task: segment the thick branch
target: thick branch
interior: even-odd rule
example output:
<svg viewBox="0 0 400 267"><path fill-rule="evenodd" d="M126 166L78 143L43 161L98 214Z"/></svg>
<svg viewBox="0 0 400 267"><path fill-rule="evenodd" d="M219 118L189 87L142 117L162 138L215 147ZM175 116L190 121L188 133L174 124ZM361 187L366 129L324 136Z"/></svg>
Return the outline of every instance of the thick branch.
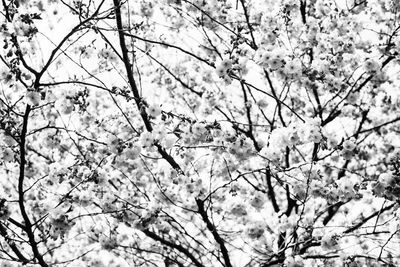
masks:
<svg viewBox="0 0 400 267"><path fill-rule="evenodd" d="M143 231L146 235L154 240L158 241L167 246L177 250L184 254L185 255L193 262L195 266L199 267L203 267L203 266L196 258L193 254L188 251L189 250L180 245L172 242L163 238L152 232L146 229L147 230L143 230Z"/></svg>
<svg viewBox="0 0 400 267"><path fill-rule="evenodd" d="M147 131L150 132L154 129L153 128L146 112L142 107L142 103L138 88L135 81L132 69L132 65L130 62L128 51L125 40L121 15L121 6L120 0L113 0L114 4L115 11L115 15L117 26L120 46L122 53L123 62L125 67L128 79L129 84L133 93L136 105L140 113L140 115ZM156 146L158 151L165 160L175 169L181 172L183 172L179 165L165 150L161 145L157 144Z"/></svg>
<svg viewBox="0 0 400 267"><path fill-rule="evenodd" d="M382 213L391 209L397 204L395 203L392 204L375 212L368 216L358 223L348 229L343 232L346 234L352 232L357 229L361 227L363 225L368 221L373 218L381 214Z"/></svg>
<svg viewBox="0 0 400 267"><path fill-rule="evenodd" d="M306 13L306 4L307 6L306 0L300 0L300 11L303 25L304 24L308 23L307 22Z"/></svg>
<svg viewBox="0 0 400 267"><path fill-rule="evenodd" d="M14 242L9 238L6 228L1 224L0 225L0 235L3 236L7 243L18 258L23 264L25 264L29 262L29 261L21 252Z"/></svg>
<svg viewBox="0 0 400 267"><path fill-rule="evenodd" d="M276 200L274 189L273 190L271 179L271 173L269 169L267 169L266 174L266 178L268 189L268 195L272 203L274 210L274 211L278 213L280 210Z"/></svg>
<svg viewBox="0 0 400 267"><path fill-rule="evenodd" d="M23 119L23 123L20 138L20 163L18 185L18 196L19 194L18 202L19 206L25 225L25 231L29 239L29 243L32 249L34 256L42 267L48 267L47 263L44 261L43 257L40 253L32 230L32 224L29 218L25 208L24 201L24 189L23 185L25 176L26 152L25 146L26 144L26 138L29 115L32 108L27 104Z"/></svg>
<svg viewBox="0 0 400 267"><path fill-rule="evenodd" d="M232 267L229 256L227 248L226 248L224 240L221 237L217 231L215 227L208 217L207 213L204 206L204 202L200 199L196 199L196 202L198 207L198 211L201 216L203 220L206 224L207 228L212 234L215 240L219 245L222 253L225 264L225 266L230 267Z"/></svg>

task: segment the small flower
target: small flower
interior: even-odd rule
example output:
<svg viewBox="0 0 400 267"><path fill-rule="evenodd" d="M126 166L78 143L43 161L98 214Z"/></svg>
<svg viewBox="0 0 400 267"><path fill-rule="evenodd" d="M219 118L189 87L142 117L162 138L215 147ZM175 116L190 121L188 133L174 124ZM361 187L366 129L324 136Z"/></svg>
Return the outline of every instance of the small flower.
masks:
<svg viewBox="0 0 400 267"><path fill-rule="evenodd" d="M314 143L320 143L322 139L322 137L321 133L317 132L316 132L310 135L310 141Z"/></svg>
<svg viewBox="0 0 400 267"><path fill-rule="evenodd" d="M71 114L74 110L75 109L74 104L70 99L60 99L55 102L55 108L59 110L62 114L67 115Z"/></svg>
<svg viewBox="0 0 400 267"><path fill-rule="evenodd" d="M385 186L381 183L376 182L372 182L371 184L372 188L372 192L376 195L379 196L383 196L383 195L385 191Z"/></svg>
<svg viewBox="0 0 400 267"><path fill-rule="evenodd" d="M267 108L268 106L268 102L264 99L260 99L262 100L257 101L257 105L261 108Z"/></svg>
<svg viewBox="0 0 400 267"><path fill-rule="evenodd" d="M254 239L258 239L264 234L265 230L265 226L262 222L258 221L258 222L251 223L248 227L246 231L247 235L251 238Z"/></svg>
<svg viewBox="0 0 400 267"><path fill-rule="evenodd" d="M117 241L115 237L111 237L101 236L99 240L99 242L102 248L109 251L117 247Z"/></svg>
<svg viewBox="0 0 400 267"><path fill-rule="evenodd" d="M275 43L276 39L277 39L277 35L273 32L272 31L268 32L265 36L265 39L267 42L272 44Z"/></svg>
<svg viewBox="0 0 400 267"><path fill-rule="evenodd" d="M222 77L226 74L225 70L222 65L220 65L216 67L216 72L218 76L218 77Z"/></svg>
<svg viewBox="0 0 400 267"><path fill-rule="evenodd" d="M41 100L41 94L39 92L29 91L28 92L26 95L26 100L28 105L34 106L39 105L39 104Z"/></svg>
<svg viewBox="0 0 400 267"><path fill-rule="evenodd" d="M196 122L198 123L193 124L191 130L192 128L192 133L196 135L202 135L206 133L207 129L206 129L204 124L200 123Z"/></svg>
<svg viewBox="0 0 400 267"><path fill-rule="evenodd" d="M364 68L365 68L367 72L373 73L378 71L380 68L380 64L376 61L372 59L367 60L364 64Z"/></svg>
<svg viewBox="0 0 400 267"><path fill-rule="evenodd" d="M262 208L265 202L265 200L262 194L258 193L255 193L253 197L252 197L250 201L250 205L258 210Z"/></svg>
<svg viewBox="0 0 400 267"><path fill-rule="evenodd" d="M103 211L107 211L106 212L115 210L115 203L116 198L113 194L109 193L105 193L103 196L102 201L101 199L101 204Z"/></svg>
<svg viewBox="0 0 400 267"><path fill-rule="evenodd" d="M161 115L161 110L159 105L152 105L147 108L147 111L148 115L156 118L157 117L160 115Z"/></svg>
<svg viewBox="0 0 400 267"><path fill-rule="evenodd" d="M218 76L221 77L225 76L226 73L227 75L228 70L232 68L233 62L232 64L232 60L228 59L226 59L221 62L220 63L220 64L216 66L216 71Z"/></svg>
<svg viewBox="0 0 400 267"><path fill-rule="evenodd" d="M107 192L109 193L105 193L103 196L102 201L105 203L111 203L115 201L116 199L116 198L113 193Z"/></svg>
<svg viewBox="0 0 400 267"><path fill-rule="evenodd" d="M348 96L347 101L351 104L356 104L358 99L359 99L359 93L357 92L353 92L355 93L352 93Z"/></svg>
<svg viewBox="0 0 400 267"><path fill-rule="evenodd" d="M139 157L141 151L141 147L139 145L135 144L133 146L126 149L125 152L126 157L130 159L135 159Z"/></svg>
<svg viewBox="0 0 400 267"><path fill-rule="evenodd" d="M172 148L172 147L176 141L177 139L177 137L175 135L171 134L167 134L164 139L163 139L161 143L164 148L167 149Z"/></svg>
<svg viewBox="0 0 400 267"><path fill-rule="evenodd" d="M13 74L7 69L5 68L0 70L0 80L6 85L7 85L14 81L14 77Z"/></svg>
<svg viewBox="0 0 400 267"><path fill-rule="evenodd" d="M78 48L78 49L80 53L82 58L84 58L89 59L92 55L94 51L94 48L90 46L82 46Z"/></svg>
<svg viewBox="0 0 400 267"><path fill-rule="evenodd" d="M222 61L221 64L225 70L229 70L228 69L232 68L232 60L228 59L226 59Z"/></svg>
<svg viewBox="0 0 400 267"><path fill-rule="evenodd" d="M224 83L227 85L231 84L232 82L232 78L227 75L226 74L223 78Z"/></svg>
<svg viewBox="0 0 400 267"><path fill-rule="evenodd" d="M288 138L289 142L291 145L295 145L299 143L300 142L300 138L297 131L296 130L295 128L293 131L289 133Z"/></svg>
<svg viewBox="0 0 400 267"><path fill-rule="evenodd" d="M242 203L234 203L232 207L230 212L231 212L232 215L243 216L247 215L247 211L245 205Z"/></svg>
<svg viewBox="0 0 400 267"><path fill-rule="evenodd" d="M89 194L85 194L83 193L79 195L78 203L83 207L86 207L90 205L91 204L91 200L92 198Z"/></svg>
<svg viewBox="0 0 400 267"><path fill-rule="evenodd" d="M329 233L324 236L323 236L321 240L321 244L322 248L327 249L325 250L330 250L335 248L338 244L338 236L335 235L331 233Z"/></svg>
<svg viewBox="0 0 400 267"><path fill-rule="evenodd" d="M271 58L272 57L272 53L268 51L264 51L266 52L261 52L258 54L257 54L259 63L263 65L267 64Z"/></svg>
<svg viewBox="0 0 400 267"><path fill-rule="evenodd" d="M383 173L379 176L378 180L381 184L386 185L391 185L394 181L395 180L392 174L390 173Z"/></svg>
<svg viewBox="0 0 400 267"><path fill-rule="evenodd" d="M116 153L118 153L118 148L120 143L120 139L119 138L115 136L111 136L108 140L107 143L109 147L111 152Z"/></svg>
<svg viewBox="0 0 400 267"><path fill-rule="evenodd" d="M279 219L279 230L281 231L285 231L291 229L295 226L297 222L296 223L296 218L294 218L294 216L287 217L286 213L285 215L284 213Z"/></svg>
<svg viewBox="0 0 400 267"><path fill-rule="evenodd" d="M352 151L354 150L356 146L355 141L354 139L350 139L343 142L343 149L347 151Z"/></svg>
<svg viewBox="0 0 400 267"><path fill-rule="evenodd" d="M281 155L281 153L278 148L272 147L264 147L259 153L260 156L267 159L268 160L272 161L276 161L280 159Z"/></svg>
<svg viewBox="0 0 400 267"><path fill-rule="evenodd" d="M104 48L99 51L99 57L106 59L107 59L112 62L114 62L118 59L117 58L114 52L109 49Z"/></svg>
<svg viewBox="0 0 400 267"><path fill-rule="evenodd" d="M166 131L164 127L162 126L158 126L154 127L153 131L152 131L154 139L158 140L162 140L165 136L166 135Z"/></svg>
<svg viewBox="0 0 400 267"><path fill-rule="evenodd" d="M57 214L56 216L53 215L51 219L50 223L52 226L50 231L50 235L55 239L59 236L64 236L72 227L75 223L68 219L68 216L63 214L59 215Z"/></svg>
<svg viewBox="0 0 400 267"><path fill-rule="evenodd" d="M296 59L293 60L286 63L285 68L284 70L286 74L292 75L297 74L301 72L302 66L300 60Z"/></svg>
<svg viewBox="0 0 400 267"><path fill-rule="evenodd" d="M10 162L14 160L14 155L13 151L9 148L7 148L3 150L2 157L0 158L6 162Z"/></svg>
<svg viewBox="0 0 400 267"><path fill-rule="evenodd" d="M285 266L290 267L301 267L305 266L303 259L300 256L296 255L294 256L290 256L285 259Z"/></svg>
<svg viewBox="0 0 400 267"><path fill-rule="evenodd" d="M283 66L284 62L278 55L275 55L271 57L268 61L269 66L272 70L276 70L281 68Z"/></svg>
<svg viewBox="0 0 400 267"><path fill-rule="evenodd" d="M144 147L150 147L154 142L155 141L152 133L150 132L143 132L140 136L139 141L143 148Z"/></svg>
<svg viewBox="0 0 400 267"><path fill-rule="evenodd" d="M328 136L327 141L329 147L331 148L335 148L339 143L336 137L332 136Z"/></svg>
<svg viewBox="0 0 400 267"><path fill-rule="evenodd" d="M347 160L349 160L353 158L355 154L353 151L347 150L345 150L345 149L341 151L341 156L345 158Z"/></svg>

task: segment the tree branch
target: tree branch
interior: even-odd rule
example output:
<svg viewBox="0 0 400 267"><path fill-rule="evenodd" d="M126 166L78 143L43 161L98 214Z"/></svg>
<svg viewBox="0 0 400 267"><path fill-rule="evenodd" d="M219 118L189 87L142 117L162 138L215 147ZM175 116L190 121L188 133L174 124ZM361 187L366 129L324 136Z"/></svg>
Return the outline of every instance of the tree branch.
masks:
<svg viewBox="0 0 400 267"><path fill-rule="evenodd" d="M43 257L40 253L32 230L32 224L29 218L25 208L24 201L24 187L23 185L25 176L26 154L26 148L25 150L26 142L26 138L28 123L29 115L32 108L27 104L23 120L22 129L20 137L20 163L18 185L18 202L19 206L25 225L25 231L29 239L29 244L31 245L32 251L39 264L43 267L48 267L47 263L44 261Z"/></svg>
<svg viewBox="0 0 400 267"><path fill-rule="evenodd" d="M203 220L206 224L207 228L212 234L215 240L219 245L224 259L225 265L225 266L229 267L233 267L230 261L230 259L227 248L226 248L224 240L220 236L212 222L209 219L206 211L204 206L204 202L200 199L196 199L196 202L198 207L198 211L200 214Z"/></svg>
<svg viewBox="0 0 400 267"><path fill-rule="evenodd" d="M117 25L119 41L122 54L123 62L127 73L128 81L132 91L136 105L140 113L140 115L147 131L152 133L153 128L146 112L142 107L142 103L140 94L135 81L132 69L132 65L130 61L123 31L123 27L121 15L121 5L120 0L113 0L114 4L115 12L115 16ZM182 170L178 163L174 159L174 158L170 156L160 144L156 144L158 151L165 160L176 170L182 172Z"/></svg>
<svg viewBox="0 0 400 267"><path fill-rule="evenodd" d="M185 255L193 262L195 266L199 267L203 267L203 266L196 258L193 254L188 251L189 250L180 245L167 240L159 236L155 233L151 232L152 231L145 229L147 230L143 230L143 234L144 233L149 237L157 241L158 241L167 246L177 250L184 254Z"/></svg>

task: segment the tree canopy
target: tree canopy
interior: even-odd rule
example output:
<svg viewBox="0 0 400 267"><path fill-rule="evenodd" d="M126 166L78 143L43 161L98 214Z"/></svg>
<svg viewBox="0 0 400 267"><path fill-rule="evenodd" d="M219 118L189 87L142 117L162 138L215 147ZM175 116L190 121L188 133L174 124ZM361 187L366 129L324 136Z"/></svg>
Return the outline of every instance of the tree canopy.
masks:
<svg viewBox="0 0 400 267"><path fill-rule="evenodd" d="M34 0L1 0L0 101L0 266L110 266L221 267L280 266L290 267L323 266L400 266L400 2L393 0L136 0Z"/></svg>

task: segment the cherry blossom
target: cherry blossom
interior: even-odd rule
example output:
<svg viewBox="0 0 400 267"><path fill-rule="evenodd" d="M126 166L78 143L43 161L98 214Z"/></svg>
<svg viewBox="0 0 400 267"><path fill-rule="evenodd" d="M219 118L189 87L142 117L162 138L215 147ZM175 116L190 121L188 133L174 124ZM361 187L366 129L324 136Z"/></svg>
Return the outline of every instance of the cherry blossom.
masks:
<svg viewBox="0 0 400 267"><path fill-rule="evenodd" d="M0 266L194 266L198 267L275 266L399 266L400 140L399 36L400 4L391 0L350 1L295 0L231 1L219 0L105 1L101 0L57 1L6 1L2 3L0 34L2 41L0 56Z"/></svg>

